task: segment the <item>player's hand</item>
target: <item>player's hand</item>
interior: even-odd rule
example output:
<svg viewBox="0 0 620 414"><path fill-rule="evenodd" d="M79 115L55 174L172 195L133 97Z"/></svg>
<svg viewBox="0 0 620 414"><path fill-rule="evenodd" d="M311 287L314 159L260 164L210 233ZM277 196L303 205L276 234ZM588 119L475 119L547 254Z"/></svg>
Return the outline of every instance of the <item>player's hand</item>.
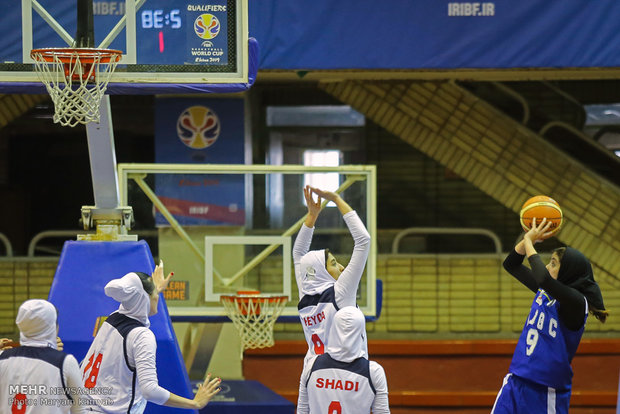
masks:
<svg viewBox="0 0 620 414"><path fill-rule="evenodd" d="M57 346L57 350L62 351L64 350L64 345L60 337L57 336L56 342Z"/></svg>
<svg viewBox="0 0 620 414"><path fill-rule="evenodd" d="M152 279L158 294L164 291L168 285L174 273L172 272L164 279L164 265L161 259L160 262L155 268L152 274Z"/></svg>
<svg viewBox="0 0 620 414"><path fill-rule="evenodd" d="M11 339L7 338L0 338L0 350L5 350L10 349L13 347L9 345L13 343L13 342Z"/></svg>
<svg viewBox="0 0 620 414"><path fill-rule="evenodd" d="M553 233L548 231L553 222L549 221L548 223L544 217L538 226L536 223L536 218L533 218L531 228L524 236L524 240L529 240L532 244L541 242L548 237Z"/></svg>
<svg viewBox="0 0 620 414"><path fill-rule="evenodd" d="M334 202L336 200L340 197L337 193L329 191L325 191L314 187L310 187L312 193L314 193L318 195L318 196L330 201Z"/></svg>
<svg viewBox="0 0 620 414"><path fill-rule="evenodd" d="M317 217L321 210L321 196L318 196L317 202L314 200L311 187L308 185L303 188L304 195L308 209L308 213L310 216Z"/></svg>
<svg viewBox="0 0 620 414"><path fill-rule="evenodd" d="M197 392L194 398L194 402L197 404L197 408L200 409L204 408L214 395L215 395L221 390L219 387L221 382L220 378L211 379L211 374L208 374L204 382L205 383L200 384Z"/></svg>

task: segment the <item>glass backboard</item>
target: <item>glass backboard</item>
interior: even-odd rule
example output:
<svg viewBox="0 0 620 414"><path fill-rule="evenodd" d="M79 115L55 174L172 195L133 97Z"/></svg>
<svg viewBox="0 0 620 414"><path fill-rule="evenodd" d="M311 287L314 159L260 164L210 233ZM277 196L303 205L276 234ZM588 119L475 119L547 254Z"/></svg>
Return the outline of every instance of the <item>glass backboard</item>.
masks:
<svg viewBox="0 0 620 414"><path fill-rule="evenodd" d="M376 166L311 167L298 165L128 164L118 164L121 202L132 206L138 218L148 216L157 229L158 237L157 253L168 269L175 271L174 284L165 295L172 318L192 320L226 317L219 296L233 294L240 290L257 290L262 293L290 296L282 315L296 318L299 298L292 261L291 250L307 209L302 190L307 180L328 174L336 177L334 188L325 188L331 191L342 191L342 196L358 214L371 235L371 247L366 267L358 289L358 305L367 317L376 316ZM340 263L346 266L353 252L353 240L338 208L326 205L317 220L310 250L329 248Z"/></svg>

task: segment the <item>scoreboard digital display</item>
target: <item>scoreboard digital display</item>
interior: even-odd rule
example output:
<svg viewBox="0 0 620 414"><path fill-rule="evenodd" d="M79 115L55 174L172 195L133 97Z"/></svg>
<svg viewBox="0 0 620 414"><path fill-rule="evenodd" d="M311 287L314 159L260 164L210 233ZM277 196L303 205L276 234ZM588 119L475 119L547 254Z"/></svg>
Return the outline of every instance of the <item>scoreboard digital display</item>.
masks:
<svg viewBox="0 0 620 414"><path fill-rule="evenodd" d="M234 28L236 17L234 13L235 3L227 0L212 0L207 4L200 4L194 1L147 0L136 12L136 37L137 63L141 65L157 65L164 64L210 66L225 66L229 64L229 40L235 36L228 31ZM112 14L114 10L123 10L122 1L114 7L108 2L107 8L100 5L95 8L95 25L102 25L101 30L111 30L118 21L118 15ZM117 39L110 47L123 46L121 39ZM105 9L108 14L102 14Z"/></svg>

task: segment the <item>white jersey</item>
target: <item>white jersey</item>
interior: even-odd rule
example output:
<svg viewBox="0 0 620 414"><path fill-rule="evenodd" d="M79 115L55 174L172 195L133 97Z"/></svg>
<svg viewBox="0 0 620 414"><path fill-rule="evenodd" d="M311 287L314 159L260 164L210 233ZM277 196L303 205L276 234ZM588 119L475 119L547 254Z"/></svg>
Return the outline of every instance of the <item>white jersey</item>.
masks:
<svg viewBox="0 0 620 414"><path fill-rule="evenodd" d="M127 337L132 330L139 329L149 331L141 322L116 312L109 316L98 332L81 365L85 389L96 389L109 390L110 394L103 396L96 393L89 397L89 403L91 411L107 413L142 413L147 402L141 394L137 386L137 377L136 368L130 365L127 350Z"/></svg>
<svg viewBox="0 0 620 414"><path fill-rule="evenodd" d="M334 315L328 338L328 344L325 354L312 357L304 367L300 380L297 414L349 413L360 414L368 413L372 410L373 414L389 414L388 388L384 370L377 362L367 360L365 325L364 315L358 308L350 306L341 309Z"/></svg>
<svg viewBox="0 0 620 414"><path fill-rule="evenodd" d="M370 374L369 361L364 358L360 358L350 363L345 363L332 359L329 354L319 355L315 360L306 383L310 412L311 414L334 413L353 413L357 414L370 413L376 392Z"/></svg>
<svg viewBox="0 0 620 414"><path fill-rule="evenodd" d="M36 414L65 414L71 412L83 412L76 404L81 396L72 391L79 385L79 370L77 362L73 356L49 347L23 346L3 351L0 355L0 413Z"/></svg>
<svg viewBox="0 0 620 414"><path fill-rule="evenodd" d="M304 366L312 356L324 354L326 347L328 333L330 329L334 314L339 310L335 300L334 286L328 288L322 293L314 295L305 295L298 305L298 310L304 333L308 346L308 351L304 360Z"/></svg>

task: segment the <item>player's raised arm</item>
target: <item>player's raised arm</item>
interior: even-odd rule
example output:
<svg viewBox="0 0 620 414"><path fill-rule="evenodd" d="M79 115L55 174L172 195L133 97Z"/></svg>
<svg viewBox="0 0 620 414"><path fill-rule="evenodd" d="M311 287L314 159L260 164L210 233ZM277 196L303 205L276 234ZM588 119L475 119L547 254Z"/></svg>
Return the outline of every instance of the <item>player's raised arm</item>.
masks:
<svg viewBox="0 0 620 414"><path fill-rule="evenodd" d="M533 247L533 244L541 241L540 237L545 234L549 227L550 222L544 226L542 222L540 226L536 226L536 220L534 217L532 224L532 228L507 256L503 263L504 269L525 286L533 292L537 292L540 284L531 269L523 265L523 261L526 256L526 244L530 244L528 257L536 252Z"/></svg>
<svg viewBox="0 0 620 414"><path fill-rule="evenodd" d="M294 264L297 266L302 258L309 250L312 239L315 223L321 211L321 196L315 201L312 194L310 186L306 186L303 190L307 206L308 212L305 220L299 232L294 244L292 254L293 254Z"/></svg>
<svg viewBox="0 0 620 414"><path fill-rule="evenodd" d="M170 272L166 278L164 278L164 264L162 259L159 263L155 268L151 276L157 292L157 294L162 293L167 287L171 279L175 272Z"/></svg>
<svg viewBox="0 0 620 414"><path fill-rule="evenodd" d="M321 211L321 207L322 201L320 194L315 202L312 193L312 189L308 184L303 190L308 210L308 213L304 223L307 227L311 228L315 226L314 225Z"/></svg>
<svg viewBox="0 0 620 414"><path fill-rule="evenodd" d="M300 262L302 257L309 251L313 235L315 223L321 211L321 205L322 201L320 196L315 202L310 186L305 186L303 191L307 206L308 212L305 220L300 229L292 249L293 260L296 279L300 297L302 296L300 279L302 275L301 276Z"/></svg>
<svg viewBox="0 0 620 414"><path fill-rule="evenodd" d="M320 197L335 203L338 208L341 214L344 215L348 213L353 210L346 201L344 201L340 195L334 192L326 191L313 187L306 186L309 187L312 193L316 194Z"/></svg>
<svg viewBox="0 0 620 414"><path fill-rule="evenodd" d="M345 268L337 263L328 263L336 260L331 254L328 258L327 266L340 266L339 271L339 275L334 286L337 303L339 307L350 306L355 306L356 302L356 294L364 269L370 249L370 235L356 212L339 195L335 193L312 188L312 191L328 200L332 201L337 205L354 240L354 248L349 263Z"/></svg>

